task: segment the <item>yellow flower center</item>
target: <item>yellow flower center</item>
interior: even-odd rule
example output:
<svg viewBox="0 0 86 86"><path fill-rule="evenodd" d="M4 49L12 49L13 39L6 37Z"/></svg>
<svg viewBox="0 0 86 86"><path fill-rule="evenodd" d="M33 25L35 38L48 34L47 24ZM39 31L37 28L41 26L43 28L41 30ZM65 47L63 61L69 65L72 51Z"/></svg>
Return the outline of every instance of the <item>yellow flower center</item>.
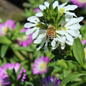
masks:
<svg viewBox="0 0 86 86"><path fill-rule="evenodd" d="M59 9L60 14L61 13L64 13L66 11L64 10L66 9L63 8Z"/></svg>
<svg viewBox="0 0 86 86"><path fill-rule="evenodd" d="M21 37L16 38L20 41L25 41L30 37L25 35L20 38Z"/></svg>
<svg viewBox="0 0 86 86"><path fill-rule="evenodd" d="M58 30L65 30L66 32L67 28L63 27L65 28L60 27L60 28L55 29Z"/></svg>
<svg viewBox="0 0 86 86"><path fill-rule="evenodd" d="M68 29L65 28L63 28L61 29L66 31Z"/></svg>
<svg viewBox="0 0 86 86"><path fill-rule="evenodd" d="M35 25L38 27L41 25L38 23Z"/></svg>
<svg viewBox="0 0 86 86"><path fill-rule="evenodd" d="M41 65L42 68L46 66L45 65L43 62Z"/></svg>
<svg viewBox="0 0 86 86"><path fill-rule="evenodd" d="M47 66L46 62L43 62L40 66L40 70L42 71L46 70Z"/></svg>
<svg viewBox="0 0 86 86"><path fill-rule="evenodd" d="M4 30L4 32L7 32L8 30L7 26Z"/></svg>

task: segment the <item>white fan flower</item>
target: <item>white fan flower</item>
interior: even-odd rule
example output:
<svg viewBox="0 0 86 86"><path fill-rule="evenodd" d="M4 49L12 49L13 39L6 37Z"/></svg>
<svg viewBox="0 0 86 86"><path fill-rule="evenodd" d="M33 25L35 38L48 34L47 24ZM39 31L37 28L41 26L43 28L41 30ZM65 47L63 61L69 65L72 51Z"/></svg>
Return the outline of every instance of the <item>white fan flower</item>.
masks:
<svg viewBox="0 0 86 86"><path fill-rule="evenodd" d="M70 12L68 11L73 11L74 10L79 6L75 5L69 5L65 6L67 3L68 2L61 4L63 5L58 5L58 11L63 14L63 13L68 14L68 15L78 17L74 14L76 13Z"/></svg>
<svg viewBox="0 0 86 86"><path fill-rule="evenodd" d="M50 3L46 2L44 2L44 5L39 5L39 7L41 11L35 14L36 16L41 17L44 15L42 14L44 13L40 12L47 8L49 8ZM52 6L53 6L53 10L57 5L58 7L58 1L55 1Z"/></svg>
<svg viewBox="0 0 86 86"><path fill-rule="evenodd" d="M60 5L59 6L59 2L57 1L56 1L52 4L53 10L55 7L59 7L58 8L59 13L63 14L63 13L67 14L71 16L75 16L76 17L75 13L71 12L68 11L73 11L74 10L79 6L75 5L70 5L64 6L68 3L67 2ZM42 14L44 13L40 12L47 8L49 8L50 3L46 2L44 2L44 5L39 5L39 7L41 11L35 14L36 16L41 17L44 15Z"/></svg>
<svg viewBox="0 0 86 86"><path fill-rule="evenodd" d="M81 27L79 23L80 22L83 20L83 17L78 17L80 18L72 18L60 29L62 30L56 30L56 33L62 35L60 37L62 38L62 42L64 42L61 44L63 44L67 43L69 45L73 45L73 42L75 38L80 37L80 32L79 31ZM64 47L65 49L65 44ZM63 46L64 45L62 45L62 46Z"/></svg>
<svg viewBox="0 0 86 86"><path fill-rule="evenodd" d="M28 30L26 33L26 35L29 35L33 33L32 38L35 39L39 33L40 31L40 27L38 27L40 21L36 16L31 16L31 17L27 18L27 21L29 21L29 22L24 24L24 26L25 28L32 28ZM34 33L33 33L34 32Z"/></svg>

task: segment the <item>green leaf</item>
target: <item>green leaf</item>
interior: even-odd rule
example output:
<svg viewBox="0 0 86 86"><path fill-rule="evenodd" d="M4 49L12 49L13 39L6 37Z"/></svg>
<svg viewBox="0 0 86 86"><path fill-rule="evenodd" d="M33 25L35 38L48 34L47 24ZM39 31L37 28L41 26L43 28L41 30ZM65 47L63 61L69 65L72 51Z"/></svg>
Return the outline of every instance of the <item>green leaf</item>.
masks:
<svg viewBox="0 0 86 86"><path fill-rule="evenodd" d="M84 48L79 38L78 38L74 40L73 49L73 53L76 59L79 63L79 64L83 66L84 62L85 64L85 59Z"/></svg>
<svg viewBox="0 0 86 86"><path fill-rule="evenodd" d="M22 27L18 21L16 24L15 31L14 29L12 40L14 40L18 37L16 36L19 35L20 31L23 27L23 25Z"/></svg>
<svg viewBox="0 0 86 86"><path fill-rule="evenodd" d="M20 46L18 47L14 47L13 50L16 51L24 51L33 52L35 50L33 49L29 46L27 47Z"/></svg>
<svg viewBox="0 0 86 86"><path fill-rule="evenodd" d="M8 48L8 46L6 45L2 45L1 50L1 57L3 58L5 55Z"/></svg>
<svg viewBox="0 0 86 86"><path fill-rule="evenodd" d="M11 40L10 40L5 36L0 36L0 43L10 45L12 43Z"/></svg>
<svg viewBox="0 0 86 86"><path fill-rule="evenodd" d="M84 75L86 74L76 73L71 73L73 74L69 74L65 79L63 79L59 85L60 86L66 85L68 82L72 81L77 78L83 75Z"/></svg>
<svg viewBox="0 0 86 86"><path fill-rule="evenodd" d="M25 85L30 86L34 86L31 82L27 82L26 80Z"/></svg>

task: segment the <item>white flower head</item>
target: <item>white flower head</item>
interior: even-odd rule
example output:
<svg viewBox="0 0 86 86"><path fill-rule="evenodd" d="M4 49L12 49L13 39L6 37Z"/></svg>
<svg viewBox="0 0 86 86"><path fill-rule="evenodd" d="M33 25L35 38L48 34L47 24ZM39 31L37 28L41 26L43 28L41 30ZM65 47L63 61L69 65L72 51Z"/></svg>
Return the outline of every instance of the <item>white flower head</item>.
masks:
<svg viewBox="0 0 86 86"><path fill-rule="evenodd" d="M67 22L62 28L61 26L61 30L56 30L56 33L61 35L61 37L63 40L62 39L63 44L67 43L69 45L73 45L74 39L78 37L80 37L80 32L79 31L81 27L82 26L78 23L81 22L83 19L83 17L78 17L80 18L72 18L68 21ZM63 45L62 44L62 46L63 46ZM65 45L64 44L64 46L65 46Z"/></svg>
<svg viewBox="0 0 86 86"><path fill-rule="evenodd" d="M26 28L32 28L30 29L26 32L26 35L31 35L29 34L33 33L32 38L34 39L34 43L37 44L39 44L39 47L36 49L39 50L43 47L44 47L44 52L46 52L47 51L48 43L52 44L51 45L51 50L57 49L56 48L60 45L61 45L61 49L64 49L65 48L65 44L67 44L71 46L71 44L72 46L75 38L76 40L76 38L81 36L80 33L80 31L79 31L81 27L82 26L78 23L81 22L83 19L83 17L79 17L79 18L74 14L76 13L70 12L68 11L72 11L76 9L78 7L75 5L67 5L67 3L65 3L61 5L59 5L58 1L56 1L52 4L48 3L49 2L44 2L44 5L39 5L40 10L41 11L35 14L37 16L32 16L27 19L27 21L30 21L23 26ZM49 27L50 25L53 27L50 27L50 31L48 32ZM51 29L54 28L53 30Z"/></svg>
<svg viewBox="0 0 86 86"><path fill-rule="evenodd" d="M76 13L70 12L68 11L73 11L74 10L79 6L75 5L67 5L66 7L67 2L60 5L59 6L59 2L57 1L55 1L52 5L52 6L54 10L57 6L58 8L58 12L62 14L64 13L70 15L71 16L73 16L78 17L74 14ZM44 1L44 5L39 5L39 7L41 11L35 14L36 16L40 17L44 16L43 15L42 11L47 8L49 8L50 4L51 3L45 2Z"/></svg>
<svg viewBox="0 0 86 86"><path fill-rule="evenodd" d="M74 10L79 6L75 5L69 5L65 6L67 3L68 2L64 3L63 4L58 6L58 8L59 12L63 14L63 13L68 14L68 15L78 17L74 14L76 13L70 12L68 11L73 11Z"/></svg>
<svg viewBox="0 0 86 86"><path fill-rule="evenodd" d="M49 8L50 4L51 3L45 2L44 1L44 5L39 5L39 7L41 11L35 14L36 16L41 17L44 15L42 14L44 13L40 12L47 8ZM55 1L52 5L53 9L58 6L58 1Z"/></svg>

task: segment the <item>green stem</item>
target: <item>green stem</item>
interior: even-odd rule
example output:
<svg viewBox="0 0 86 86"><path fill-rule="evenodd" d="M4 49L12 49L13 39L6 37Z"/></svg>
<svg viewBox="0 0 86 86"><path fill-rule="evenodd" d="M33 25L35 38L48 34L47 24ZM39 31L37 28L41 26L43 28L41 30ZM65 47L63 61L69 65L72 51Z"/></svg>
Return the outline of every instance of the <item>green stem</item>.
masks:
<svg viewBox="0 0 86 86"><path fill-rule="evenodd" d="M25 51L19 51L25 56L27 56L29 54Z"/></svg>
<svg viewBox="0 0 86 86"><path fill-rule="evenodd" d="M17 51L13 51L19 59L23 60L22 61L26 59Z"/></svg>

